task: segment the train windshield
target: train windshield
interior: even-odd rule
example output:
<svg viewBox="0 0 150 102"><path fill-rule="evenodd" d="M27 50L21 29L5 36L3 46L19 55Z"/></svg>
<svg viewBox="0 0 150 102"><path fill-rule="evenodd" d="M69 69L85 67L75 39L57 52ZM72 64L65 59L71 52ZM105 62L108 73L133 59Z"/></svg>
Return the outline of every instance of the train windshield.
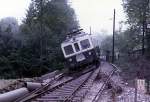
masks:
<svg viewBox="0 0 150 102"><path fill-rule="evenodd" d="M66 55L70 55L70 54L74 53L72 46L73 45L69 45L64 47L65 53Z"/></svg>
<svg viewBox="0 0 150 102"><path fill-rule="evenodd" d="M80 49L78 43L74 43L74 45L76 52L80 51Z"/></svg>
<svg viewBox="0 0 150 102"><path fill-rule="evenodd" d="M84 40L83 40L80 42L82 49L86 49L90 47L90 43L88 39Z"/></svg>

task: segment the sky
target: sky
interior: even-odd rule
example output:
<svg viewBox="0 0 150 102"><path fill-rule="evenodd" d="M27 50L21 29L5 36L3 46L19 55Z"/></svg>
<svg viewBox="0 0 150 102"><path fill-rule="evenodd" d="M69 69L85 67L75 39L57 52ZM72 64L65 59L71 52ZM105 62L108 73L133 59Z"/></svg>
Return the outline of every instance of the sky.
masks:
<svg viewBox="0 0 150 102"><path fill-rule="evenodd" d="M26 12L30 3L30 0L0 0L0 20L2 18L9 17L13 17L17 18L17 19L19 22L20 24L21 22L23 19L24 17L25 19Z"/></svg>
<svg viewBox="0 0 150 102"><path fill-rule="evenodd" d="M109 34L112 34L113 17L113 13L114 7L116 10L116 30L120 29L119 28L119 22L121 21L125 21L125 15L123 11L123 9L121 5L122 4L122 0L69 0L71 7L75 9L75 12L80 25L86 32L89 32L90 26L93 33L98 32L105 32ZM5 17L9 17L9 16L17 18L20 24L24 17L25 19L26 10L28 9L30 2L30 0L0 0L0 19Z"/></svg>
<svg viewBox="0 0 150 102"><path fill-rule="evenodd" d="M122 0L72 0L70 1L72 6L75 10L77 17L80 23L81 27L87 31L90 31L90 26L93 33L98 32L104 32L110 34L112 34L113 24L113 13L115 8L116 10L116 30L118 30L121 25L119 25L120 20L121 21L125 21L125 14L123 10L122 4ZM125 28L124 26L123 29Z"/></svg>

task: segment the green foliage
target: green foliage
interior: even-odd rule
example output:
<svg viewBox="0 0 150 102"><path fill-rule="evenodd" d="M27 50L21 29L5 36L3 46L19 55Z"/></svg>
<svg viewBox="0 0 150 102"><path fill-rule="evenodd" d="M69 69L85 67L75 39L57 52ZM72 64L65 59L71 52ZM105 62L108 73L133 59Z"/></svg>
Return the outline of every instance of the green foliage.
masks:
<svg viewBox="0 0 150 102"><path fill-rule="evenodd" d="M26 59L30 59L31 60L28 62L33 62L28 65L31 65L31 70L35 68L36 67L37 72L44 72L48 70L60 69L63 68L63 58L60 47L60 44L64 39L66 35L65 34L70 30L77 28L77 22L76 22L74 17L75 17L73 9L69 7L66 0L57 0L47 1L43 0L42 4L41 1L42 0L33 0L28 12L26 22L25 20L25 24L22 28L22 32L23 34L26 38L25 42L26 42L25 48L25 52L28 51L27 54L29 57ZM30 56L32 56L31 59L30 58Z"/></svg>
<svg viewBox="0 0 150 102"><path fill-rule="evenodd" d="M146 0L123 0L123 6L125 11L126 11L128 19L128 23L133 26L140 26L143 22L143 21L148 14L149 13L148 10L148 2L150 1Z"/></svg>
<svg viewBox="0 0 150 102"><path fill-rule="evenodd" d="M3 46L0 47L0 68L1 76L4 76L8 78L19 77L25 77L39 76L44 73L48 71L51 71L57 69L61 69L64 67L63 62L64 64L63 54L62 54L60 45L61 43L65 38L67 33L72 30L78 28L78 23L75 18L74 10L67 4L67 0L32 0L32 1L27 12L26 18L23 22L23 23L20 27L18 37L20 39L16 39L12 36L6 37L7 38L5 42L4 41L5 37L2 37L1 41L0 42ZM10 32L11 33L9 29L5 32L8 36Z"/></svg>
<svg viewBox="0 0 150 102"><path fill-rule="evenodd" d="M75 17L73 9L67 4L67 0L54 0L50 1L42 0L34 0L29 8L26 20L25 21L24 25L22 28L22 33L24 37L25 35L25 52L24 50L23 53L26 52L27 56L28 55L27 59L30 60L29 63L32 72L32 69L36 69L39 73L37 74L42 74L42 72L44 72L48 70L61 69L63 68L63 57L61 51L60 45L66 36L66 33L73 29L78 27L77 24L78 26L77 20L76 22Z"/></svg>
<svg viewBox="0 0 150 102"><path fill-rule="evenodd" d="M146 40L145 46L146 46L148 50L147 53L148 51L147 55L150 55L150 42L149 44L150 40L150 33L147 32L148 29L146 29L146 24L150 22L150 12L149 8L150 10L149 4L150 4L149 0L123 0L123 3L124 9L127 14L128 20L127 18L128 22L129 26L130 24L130 29L135 28L136 28L135 31L138 29L138 31L136 35L134 36L140 36L138 35L144 32L145 36L145 42ZM139 37L139 42L141 42L142 38L142 37L143 36ZM140 43L139 44L138 42L139 46L141 46Z"/></svg>
<svg viewBox="0 0 150 102"><path fill-rule="evenodd" d="M21 67L14 63L19 63L17 62L21 60L18 59L18 54L17 52L20 48L20 41L16 39L13 37L11 32L9 31L7 32L1 32L0 35L0 77L11 78L21 77L22 76L20 71L19 73L19 70L21 70L17 68L21 68ZM17 73L19 74L16 74Z"/></svg>
<svg viewBox="0 0 150 102"><path fill-rule="evenodd" d="M141 41L140 43L141 39L140 40L141 36L136 33L140 32L139 29L135 28L128 28L127 30L123 32L119 32L119 31L115 33L115 52L120 52L122 54L126 54L133 51L136 46L140 45ZM103 40L102 43L101 49L105 51L107 51L107 50L111 52L112 52L112 37L111 35L107 37L105 37L107 38Z"/></svg>

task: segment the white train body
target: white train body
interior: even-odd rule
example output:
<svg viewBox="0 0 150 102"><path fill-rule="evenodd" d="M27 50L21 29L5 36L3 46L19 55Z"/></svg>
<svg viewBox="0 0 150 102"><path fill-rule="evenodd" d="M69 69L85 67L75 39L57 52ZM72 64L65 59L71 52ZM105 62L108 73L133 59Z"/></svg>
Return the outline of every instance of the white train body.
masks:
<svg viewBox="0 0 150 102"><path fill-rule="evenodd" d="M66 60L66 64L70 66L69 67L73 68L77 68L77 67L91 63L96 62L98 61L98 57L97 53L95 49L95 47L92 40L91 35L87 34L83 32L80 33L82 34L77 35L67 39L68 40L66 40L61 44L61 48L63 52L64 56Z"/></svg>

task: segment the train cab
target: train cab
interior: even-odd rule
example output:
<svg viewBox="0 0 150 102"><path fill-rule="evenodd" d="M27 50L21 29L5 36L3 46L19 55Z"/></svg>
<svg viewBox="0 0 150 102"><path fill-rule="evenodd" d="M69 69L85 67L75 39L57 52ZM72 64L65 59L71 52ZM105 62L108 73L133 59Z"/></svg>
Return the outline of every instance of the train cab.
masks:
<svg viewBox="0 0 150 102"><path fill-rule="evenodd" d="M91 36L90 35L83 32L80 34L75 36L71 36L73 37L67 39L61 44L61 48L63 52L64 56L65 57L67 66L69 66L69 68L79 68L77 67L81 66L95 62L99 59L98 58L95 48L95 47L92 42Z"/></svg>

